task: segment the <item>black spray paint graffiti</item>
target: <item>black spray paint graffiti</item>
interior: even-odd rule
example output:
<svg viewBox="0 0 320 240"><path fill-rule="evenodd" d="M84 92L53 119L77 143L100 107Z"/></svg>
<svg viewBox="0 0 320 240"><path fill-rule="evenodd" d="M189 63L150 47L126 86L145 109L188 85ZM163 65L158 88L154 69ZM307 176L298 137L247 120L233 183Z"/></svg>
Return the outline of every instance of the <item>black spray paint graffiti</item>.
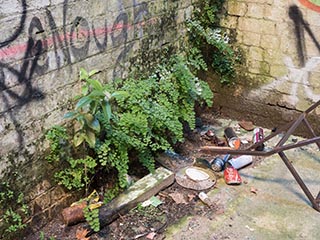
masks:
<svg viewBox="0 0 320 240"><path fill-rule="evenodd" d="M263 86L256 91L252 92L253 96L256 94L262 95L261 94L265 89L267 92L271 89L276 89L279 87L283 87L284 83L287 93L281 95L282 101L287 103L296 108L297 105L302 98L300 93L303 93L303 99L305 99L309 102L317 102L320 98L320 94L318 94L314 91L313 86L310 82L310 72L312 72L319 68L320 64L320 56L310 56L307 51L308 50L305 36L308 36L320 54L320 46L309 24L304 20L303 15L299 8L295 5L291 5L288 10L289 16L294 24L294 32L296 41L297 55L299 62L295 65L293 56L285 56L283 60L287 69L287 73L277 78L277 80ZM269 95L264 97L269 98Z"/></svg>
<svg viewBox="0 0 320 240"><path fill-rule="evenodd" d="M111 30L108 30L108 19L105 19L105 24L98 31L93 22L90 30L90 21L78 15L71 23L71 27L69 31L67 29L67 21L69 1L65 0L63 6L63 21L62 34L58 29L54 18L51 12L47 7L45 10L49 29L51 34L51 38L46 37L44 25L38 17L33 17L30 22L28 28L28 38L24 48L24 55L21 65L17 67L13 67L6 63L0 60L0 104L3 106L0 111L0 119L7 113L18 135L19 148L24 147L23 131L20 126L20 120L16 119L14 112L33 101L39 101L45 98L45 94L34 86L33 82L35 75L43 75L49 70L49 58L48 54L49 44L52 44L54 52L57 69L67 65L71 66L73 56L74 61L80 61L88 56L91 38L93 38L97 49L101 52L106 50L108 46L108 33L110 33L112 47L118 47L123 46L122 51L118 56L116 66L122 66L122 62L126 60L127 55L133 47L134 43L128 44L129 13L125 12L121 6L123 1L119 1L119 9L121 11L114 21ZM26 30L27 8L27 0L21 0L21 17L14 33L10 36L0 42L0 50L9 45L13 45L15 40ZM133 0L133 20L135 31L142 31L141 27L135 25L149 16L147 2L137 3ZM115 67L113 77L121 77L124 70L122 67ZM16 80L14 86L23 86L23 91L15 92L12 83L12 79ZM97 32L104 37L99 41ZM11 84L6 83L9 74ZM80 45L76 40L81 37ZM12 106L12 100L15 102ZM85 41L82 40L85 36Z"/></svg>
<svg viewBox="0 0 320 240"><path fill-rule="evenodd" d="M306 63L306 46L305 39L304 35L306 31L319 51L320 53L320 45L315 36L310 28L309 24L304 20L303 15L298 6L294 5L293 5L289 7L289 16L292 20L294 22L296 38L297 42L297 50L300 63L300 67L304 67Z"/></svg>

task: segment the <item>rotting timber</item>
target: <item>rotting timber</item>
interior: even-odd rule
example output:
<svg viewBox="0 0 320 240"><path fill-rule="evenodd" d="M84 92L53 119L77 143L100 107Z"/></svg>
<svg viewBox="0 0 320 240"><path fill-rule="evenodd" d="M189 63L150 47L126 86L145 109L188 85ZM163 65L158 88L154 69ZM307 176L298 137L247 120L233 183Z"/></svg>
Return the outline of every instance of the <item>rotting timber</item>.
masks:
<svg viewBox="0 0 320 240"><path fill-rule="evenodd" d="M303 180L300 176L291 162L285 154L284 151L300 147L311 144L316 143L320 151L320 137L316 134L311 125L307 119L308 114L309 114L320 105L320 100L306 110L296 119L292 121L288 124L279 128L275 131L266 137L261 141L251 145L245 149L236 150L231 148L225 147L219 147L205 146L200 149L200 151L224 154L250 155L257 156L269 156L274 154L278 154L281 158L307 197L310 201L314 209L320 212L320 190L316 197L312 194L307 186ZM302 123L304 124L309 132L311 137L292 144L288 144L284 145L289 138ZM266 142L279 134L280 133L285 133L278 143L274 147L267 151L256 151L257 147L262 146Z"/></svg>

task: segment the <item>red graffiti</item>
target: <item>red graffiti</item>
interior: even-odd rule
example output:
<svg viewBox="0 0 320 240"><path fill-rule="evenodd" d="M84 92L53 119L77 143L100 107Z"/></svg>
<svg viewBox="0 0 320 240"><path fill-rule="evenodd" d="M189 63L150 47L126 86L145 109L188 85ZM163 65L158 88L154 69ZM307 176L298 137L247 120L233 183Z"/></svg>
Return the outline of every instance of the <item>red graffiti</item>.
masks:
<svg viewBox="0 0 320 240"><path fill-rule="evenodd" d="M300 3L310 9L315 11L320 12L320 3L319 5L318 1L303 0L299 0Z"/></svg>
<svg viewBox="0 0 320 240"><path fill-rule="evenodd" d="M0 60L8 58L17 56L20 53L22 53L26 51L27 47L27 43L23 43L18 45L10 46L3 48L0 49ZM103 28L95 29L95 33L97 36L101 36L106 33L110 33L113 31L118 31L124 29L128 29L126 30L132 29L135 25L130 25L118 24L114 26L107 28ZM75 36L67 35L66 40L62 33L59 37L62 41L67 40L69 40L73 37L79 39L86 39L88 36L93 34L93 31L81 31L81 30L76 33L78 34L72 34ZM135 26L141 27L142 27L148 23L154 24L155 20L156 19L150 19L150 20L137 23ZM47 42L48 46L52 46L54 42L52 38L50 38L42 40L42 42Z"/></svg>

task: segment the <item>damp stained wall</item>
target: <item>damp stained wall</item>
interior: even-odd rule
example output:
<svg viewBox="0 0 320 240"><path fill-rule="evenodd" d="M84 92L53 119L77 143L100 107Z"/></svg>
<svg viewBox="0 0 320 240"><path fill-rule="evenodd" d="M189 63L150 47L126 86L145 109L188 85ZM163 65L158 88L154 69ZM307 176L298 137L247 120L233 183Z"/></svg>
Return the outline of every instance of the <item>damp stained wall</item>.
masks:
<svg viewBox="0 0 320 240"><path fill-rule="evenodd" d="M162 50L178 51L184 40L185 34L184 21L192 14L192 1L154 0L110 0L106 1L96 0L79 1L73 0L0 0L0 137L0 176L3 181L8 181L16 190L24 193L32 217L28 221L34 223L32 227L39 229L53 216L60 213L62 207L74 200L73 196L65 193L64 189L58 186L53 182L51 177L54 171L44 159L43 152L47 147L44 140L44 133L54 125L63 123L63 115L73 107L72 99L79 94L81 85L77 75L81 67L89 71L94 69L100 71L96 78L106 81L111 81L118 77L125 77L132 65L142 64L147 68Z"/></svg>
<svg viewBox="0 0 320 240"><path fill-rule="evenodd" d="M223 87L218 85L214 86L215 93L214 106L225 113L240 120L242 119L253 120L255 124L272 128L283 124L296 118L298 114L320 99L320 1L296 0L282 0L278 1L272 0L228 0L226 4L226 15L221 22L221 26L230 29L235 33L237 45L242 49L244 57L243 61L244 67L235 87ZM316 124L317 117L311 115ZM319 108L314 113L319 114Z"/></svg>

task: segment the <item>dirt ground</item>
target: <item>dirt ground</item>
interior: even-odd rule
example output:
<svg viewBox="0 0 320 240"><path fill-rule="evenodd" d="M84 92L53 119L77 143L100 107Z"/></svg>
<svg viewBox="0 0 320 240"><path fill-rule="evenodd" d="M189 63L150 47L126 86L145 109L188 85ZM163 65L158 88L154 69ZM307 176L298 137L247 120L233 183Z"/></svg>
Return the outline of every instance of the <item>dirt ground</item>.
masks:
<svg viewBox="0 0 320 240"><path fill-rule="evenodd" d="M74 226L65 226L60 218L55 219L37 233L23 238L26 240L64 240L79 239L83 240L88 239L93 240L108 239L112 240L129 239L149 239L160 240L166 238L165 231L167 227L176 223L188 216L199 216L211 219L216 215L222 213L223 209L216 205L209 206L205 204L199 199L198 195L200 191L185 188L176 183L158 193L156 196L162 203L157 207L149 206L144 208L140 206L133 209L127 214L118 217L113 223L87 238L85 238L85 229L90 228L86 222L78 224ZM211 115L210 117L202 116L201 123L197 125L199 128L194 131L186 131L186 141L175 147L179 156L183 156L187 159L192 160L199 158L213 159L214 156L205 155L199 151L200 146L209 145L216 145L218 140L226 141L223 139L217 139L211 136L204 134L207 130L202 127L215 124L214 116ZM259 159L255 157L253 165L259 163ZM181 159L177 162L184 162ZM213 186L211 189L207 189L207 191L212 190Z"/></svg>

